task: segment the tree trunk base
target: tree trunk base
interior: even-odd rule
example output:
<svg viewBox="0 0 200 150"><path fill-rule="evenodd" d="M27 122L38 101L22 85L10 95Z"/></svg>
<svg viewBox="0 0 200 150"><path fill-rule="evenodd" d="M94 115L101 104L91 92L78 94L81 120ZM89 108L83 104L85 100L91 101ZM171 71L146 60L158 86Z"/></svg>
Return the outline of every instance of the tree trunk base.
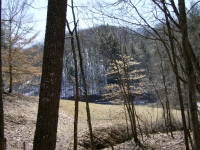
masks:
<svg viewBox="0 0 200 150"><path fill-rule="evenodd" d="M0 150L6 150L6 138L2 139L0 139Z"/></svg>

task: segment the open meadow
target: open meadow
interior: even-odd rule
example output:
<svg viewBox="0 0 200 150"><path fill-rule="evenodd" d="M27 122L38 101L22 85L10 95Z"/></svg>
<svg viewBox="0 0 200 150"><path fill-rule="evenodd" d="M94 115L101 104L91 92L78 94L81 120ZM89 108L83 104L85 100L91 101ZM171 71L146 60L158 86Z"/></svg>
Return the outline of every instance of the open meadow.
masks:
<svg viewBox="0 0 200 150"><path fill-rule="evenodd" d="M23 149L23 145L27 150L32 149L32 142L34 135L35 126L37 114L38 98L36 97L28 97L20 95L15 94L3 95L4 100L5 122L5 136L7 139L7 150L18 150ZM123 138L126 133L126 120L124 106L122 105L110 105L92 104L91 102L90 107L93 130L97 140L98 139L101 140L102 145L111 146L117 145L121 141L125 144L127 139ZM142 106L135 106L137 114L139 118L138 131L140 126L143 136L139 135L142 141L142 136L143 138L144 142L148 149L154 148L159 149L165 146L166 147L168 142L175 142L176 147L176 139L173 140L169 135L162 133L156 129L162 128L163 119L162 112L162 108L155 108L151 106ZM61 150L72 149L73 136L74 108L74 102L69 100L61 100L60 103L59 122L58 127L57 150ZM83 144L88 141L87 116L86 118L85 103L80 101L79 106L79 142L80 144L79 149L85 149ZM174 117L173 122L178 124L180 121L180 112L177 110L171 110ZM182 131L173 133L178 140L177 143L184 144L182 137ZM110 141L110 143L105 143L106 140ZM115 137L110 137L111 133ZM132 148L135 143L131 143ZM119 149L116 146L115 149ZM116 140L117 138L121 140ZM130 144L128 149L130 149Z"/></svg>

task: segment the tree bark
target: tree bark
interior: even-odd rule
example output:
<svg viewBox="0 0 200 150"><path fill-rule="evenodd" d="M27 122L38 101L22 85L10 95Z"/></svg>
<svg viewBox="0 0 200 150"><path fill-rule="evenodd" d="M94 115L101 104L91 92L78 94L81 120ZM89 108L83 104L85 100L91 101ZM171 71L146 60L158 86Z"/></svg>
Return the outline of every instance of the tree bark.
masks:
<svg viewBox="0 0 200 150"><path fill-rule="evenodd" d="M194 147L195 150L199 150L200 148L200 132L198 118L198 112L196 100L195 85L195 80L196 76L195 73L196 63L195 65L194 60L193 51L191 45L188 38L187 24L185 8L185 2L184 0L180 0L178 1L179 7L179 14L180 12L179 19L180 29L182 36L182 44L184 56L184 58L186 66L186 73L188 82L189 98L189 102L191 119L192 129L193 133ZM197 73L198 75L198 71L199 71L198 69Z"/></svg>
<svg viewBox="0 0 200 150"><path fill-rule="evenodd" d="M78 146L77 148L78 144L78 121L79 105L79 82L78 78L79 80L78 75L78 64L76 55L75 46L74 40L75 39L71 38L71 44L73 56L74 61L75 73L75 88L76 86L75 90L76 89L75 93L77 93L73 96L75 96L75 103L74 118L74 150L77 150ZM73 32L71 32L72 37L73 36Z"/></svg>
<svg viewBox="0 0 200 150"><path fill-rule="evenodd" d="M49 0L48 2L47 21L45 38L44 49L43 64L41 81L39 99L38 115L37 118L36 129L33 144L33 150L54 150L56 146L56 140L57 130L58 118L59 106L60 90L61 86L62 70L63 54L64 50L65 30L66 14L67 0Z"/></svg>
<svg viewBox="0 0 200 150"><path fill-rule="evenodd" d="M8 48L9 52L8 60L9 64L9 89L8 93L12 93L13 89L12 90L13 84L12 71L13 71L12 68L12 45L11 47L12 43L12 40L11 35L12 37L11 32L12 34L11 28L12 24L12 20L9 20L9 50Z"/></svg>
<svg viewBox="0 0 200 150"><path fill-rule="evenodd" d="M184 106L182 94L181 86L179 78L179 73L177 65L175 49L175 47L173 38L173 34L171 29L170 22L167 15L167 10L166 3L164 0L162 1L163 7L163 11L165 15L166 22L168 33L168 34L170 45L171 50L172 54L172 58L173 62L171 62L171 65L173 69L176 79L176 83L177 89L179 100L181 111L182 122L183 124L184 135L186 150L190 150L189 149L188 134L187 133L188 129L187 128L184 110ZM168 49L165 50L169 51ZM170 57L170 55L167 56ZM169 52L168 53L169 55Z"/></svg>
<svg viewBox="0 0 200 150"><path fill-rule="evenodd" d="M3 92L2 87L3 89L2 82L2 64L1 49L2 51L1 46L1 37L0 39L0 150L4 150L6 149L6 145L4 135L4 112L3 105L2 90ZM1 19L1 5L2 1L0 0L0 21ZM1 34L1 23L0 25L0 36Z"/></svg>
<svg viewBox="0 0 200 150"><path fill-rule="evenodd" d="M72 1L72 12L74 20L74 24L75 28L74 29L77 42L78 50L78 54L80 62L79 65L80 65L80 69L82 76L84 90L84 94L86 102L86 106L87 120L90 136L91 146L91 150L95 150L95 148L93 136L92 126L91 119L90 111L89 102L88 94L87 90L87 86L85 74L83 67L83 59L81 53L81 49L80 42L78 34L75 16L74 8L73 4L73 0Z"/></svg>
<svg viewBox="0 0 200 150"><path fill-rule="evenodd" d="M75 101L74 118L74 142L73 149L76 150L78 149L78 121L79 105L79 98L80 100L79 91L79 86L78 69L78 63L76 53L75 46L75 42L73 37L74 35L74 31L75 30L71 31L70 26L67 20L67 26L69 33L70 34L72 38L71 39L71 47L73 56L74 64L75 81L75 94L74 92ZM72 10L74 9L73 6L73 0L71 1L72 9ZM76 24L75 27L73 28L76 28Z"/></svg>
<svg viewBox="0 0 200 150"><path fill-rule="evenodd" d="M9 66L9 89L8 93L12 93L13 91L13 72L12 74L13 69L11 68L13 68L11 63L9 62L10 63Z"/></svg>

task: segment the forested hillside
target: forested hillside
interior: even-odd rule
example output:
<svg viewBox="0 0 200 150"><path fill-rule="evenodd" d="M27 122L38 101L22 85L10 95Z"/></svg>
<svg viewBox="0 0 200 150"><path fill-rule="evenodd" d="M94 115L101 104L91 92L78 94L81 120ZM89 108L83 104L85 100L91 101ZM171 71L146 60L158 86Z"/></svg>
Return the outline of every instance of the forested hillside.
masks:
<svg viewBox="0 0 200 150"><path fill-rule="evenodd" d="M117 100L111 97L116 95L117 89L119 93L120 91L116 84L119 84L119 80L117 76L116 68L118 68L122 77L125 71L122 65L126 66L127 70L130 74L128 80L132 87L131 92L133 96L137 94L142 95L145 93L151 93L150 87L150 83L149 83L144 59L150 59L150 49L148 50L145 42L141 38L137 37L127 29L125 29L118 27L102 25L100 26L85 30L81 30L79 33L81 46L82 49L83 65L85 71L88 91L88 95L93 95L102 96L106 99ZM64 59L63 74L63 79L62 86L61 97L65 98L73 95L74 63L72 58L72 54L70 48L66 48L65 51L66 54ZM81 84L83 83L81 80L81 74L79 71L79 79ZM146 52L148 56L144 56L144 51ZM69 45L68 41L66 41L66 45ZM109 96L106 94L110 94Z"/></svg>
<svg viewBox="0 0 200 150"><path fill-rule="evenodd" d="M132 87L132 96L137 98L137 100L141 99L146 100L155 101L154 93L151 87L147 70L147 64L149 64L151 57L153 57L154 50L152 44L147 42L147 40L137 36L132 32L127 29L106 25L103 25L89 29L81 30L79 33L81 44L84 67L86 74L86 79L88 87L88 95L92 95L98 99L100 98L106 100L117 100L113 97L118 97L120 99L119 94L117 94L119 87L117 87L118 81L116 76L117 72L113 70L116 66L123 70L122 64L127 66L130 73L130 78L128 79ZM16 58L16 60L21 62L13 62L21 67L21 74L14 71L18 69L13 67L13 79L14 82L13 87L14 91L22 94L38 96L39 88L43 50L43 46L40 44L25 49L21 52L24 56L17 54L17 56L23 57L23 61ZM71 48L66 46L65 49L65 53L63 63L62 83L61 94L61 98L69 98L74 96L74 77L74 65ZM9 83L9 79L5 78L4 80L5 84L4 86L5 90L8 90ZM79 72L79 77L80 83L82 83L80 69ZM69 45L69 41L67 38L65 45ZM8 72L6 69L7 65L5 64L5 68L4 73ZM26 68L26 70L22 70L23 64ZM83 89L83 85L80 85L80 89ZM16 53L13 52L13 58ZM117 64L113 62L117 60ZM34 72L33 66L36 70ZM21 80L17 77L20 76ZM143 31L139 31L143 34Z"/></svg>

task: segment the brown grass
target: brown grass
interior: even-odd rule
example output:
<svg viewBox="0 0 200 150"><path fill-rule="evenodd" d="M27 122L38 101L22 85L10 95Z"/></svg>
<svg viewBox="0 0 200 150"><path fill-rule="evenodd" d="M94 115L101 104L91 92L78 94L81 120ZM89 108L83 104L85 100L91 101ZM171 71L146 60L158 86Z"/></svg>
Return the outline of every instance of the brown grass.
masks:
<svg viewBox="0 0 200 150"><path fill-rule="evenodd" d="M98 125L104 125L108 123L119 123L123 122L124 116L124 110L122 106L114 105L105 105L90 103L90 111L93 125L97 124ZM72 101L65 100L61 100L60 103L60 111L65 113L71 116L75 115L74 114L74 102ZM86 106L85 102L79 102L79 121L82 122L86 121L87 120L86 111Z"/></svg>
<svg viewBox="0 0 200 150"><path fill-rule="evenodd" d="M125 113L125 109L123 105L108 105L94 104L90 103L90 109L92 121L92 125L95 126L117 124L122 124L126 122ZM154 124L157 122L164 122L163 112L163 108L157 108L153 107L150 105L137 105L136 107L135 105L136 112L139 118L138 121L143 125L147 125ZM60 111L72 117L73 117L74 113L74 103L73 101L61 100L60 103ZM87 124L86 120L87 120L85 103L83 102L79 102L79 127L81 128L85 128ZM179 110L171 110L172 121L176 123L177 122L181 122L181 115Z"/></svg>
<svg viewBox="0 0 200 150"><path fill-rule="evenodd" d="M29 97L18 95L11 94L11 95L4 95L5 127L5 135L7 139L7 150L23 149L23 142L25 142L26 148L27 150L32 149L32 142L34 134L37 113L38 99L37 97ZM110 105L90 104L90 108L93 128L101 128L105 129L114 125L125 124L124 106L120 105ZM60 103L59 122L58 127L57 150L64 150L68 149L69 144L73 139L73 133L74 111L74 101L61 100ZM149 106L135 106L136 110L139 117L141 121L140 122L141 126L147 125L149 127L157 121L162 122L162 109L158 108L153 108ZM87 131L87 120L85 107L86 107L84 102L79 102L79 122L78 126L80 135L82 136L83 131ZM172 113L174 117L174 120L180 120L180 112L173 109Z"/></svg>
<svg viewBox="0 0 200 150"><path fill-rule="evenodd" d="M97 128L101 128L105 129L110 130L109 127L116 125L126 124L125 111L124 106L122 105L106 105L94 104L90 103L90 109L92 121L92 125L95 130L98 131ZM141 106L137 105L139 106L135 106L137 114L139 118L138 120L141 128L145 135L150 133L153 132L157 132L157 133L162 130L164 125L163 112L162 108L155 108L150 105ZM83 132L88 136L87 124L86 119L87 121L86 110L86 106L84 102L79 102L79 122L78 127L79 125L80 138L83 138ZM60 112L66 114L72 118L73 121L74 110L74 102L72 101L61 100L60 103ZM179 123L181 118L180 117L180 111L176 110L171 110L172 120L174 125ZM73 134L71 131L73 131L73 122L72 120L71 123L67 128L66 126L66 130L70 131L70 133L71 137L68 141L68 143L72 140ZM85 129L87 130L82 130Z"/></svg>

